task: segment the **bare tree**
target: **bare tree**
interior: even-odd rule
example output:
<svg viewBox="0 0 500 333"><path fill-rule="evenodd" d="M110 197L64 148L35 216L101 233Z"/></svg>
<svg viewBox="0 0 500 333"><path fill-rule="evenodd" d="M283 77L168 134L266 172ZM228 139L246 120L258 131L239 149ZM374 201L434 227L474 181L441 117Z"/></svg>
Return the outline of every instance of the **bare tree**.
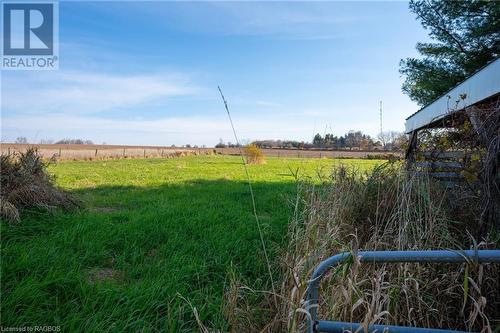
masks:
<svg viewBox="0 0 500 333"><path fill-rule="evenodd" d="M377 135L377 139L379 140L382 145L383 149L386 150L391 139L390 136L390 132L382 132Z"/></svg>

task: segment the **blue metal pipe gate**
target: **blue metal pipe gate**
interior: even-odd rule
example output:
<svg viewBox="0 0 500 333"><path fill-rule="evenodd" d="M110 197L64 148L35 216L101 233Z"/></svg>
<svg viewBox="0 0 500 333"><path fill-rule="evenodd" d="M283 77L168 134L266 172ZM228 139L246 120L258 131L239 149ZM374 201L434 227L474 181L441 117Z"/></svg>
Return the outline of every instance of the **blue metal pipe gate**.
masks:
<svg viewBox="0 0 500 333"><path fill-rule="evenodd" d="M500 250L431 250L427 251L366 251L358 252L357 255L361 262L376 263L398 263L417 262L446 263L462 263L466 262L487 263L500 263ZM352 254L348 252L344 252L326 259L318 265L308 283L307 304L307 309L310 315L308 319L308 333L327 332L337 332L341 333L346 330L355 331L363 326L358 323L348 323L322 320L318 320L319 294L319 288L321 280L325 273L334 267L351 258ZM459 332L448 330L397 326L379 325L369 325L369 331L387 332L396 333L430 333Z"/></svg>

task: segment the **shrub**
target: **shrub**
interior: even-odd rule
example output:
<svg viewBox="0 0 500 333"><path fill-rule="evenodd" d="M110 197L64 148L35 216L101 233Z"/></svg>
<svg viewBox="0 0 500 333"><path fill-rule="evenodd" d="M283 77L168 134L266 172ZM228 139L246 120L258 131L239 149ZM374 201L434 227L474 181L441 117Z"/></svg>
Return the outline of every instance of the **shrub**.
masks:
<svg viewBox="0 0 500 333"><path fill-rule="evenodd" d="M0 204L0 216L11 222L20 222L20 210L24 208L34 208L51 209L56 207L60 207L68 209L78 207L80 203L70 195L57 188L54 183L54 177L49 174L46 170L48 163L44 162L35 148L29 148L23 153L21 152L9 155L1 155L0 159L1 179Z"/></svg>
<svg viewBox="0 0 500 333"><path fill-rule="evenodd" d="M254 144L250 144L245 147L243 152L246 158L247 163L250 164L260 164L265 163L265 159L264 155L262 151L259 147Z"/></svg>

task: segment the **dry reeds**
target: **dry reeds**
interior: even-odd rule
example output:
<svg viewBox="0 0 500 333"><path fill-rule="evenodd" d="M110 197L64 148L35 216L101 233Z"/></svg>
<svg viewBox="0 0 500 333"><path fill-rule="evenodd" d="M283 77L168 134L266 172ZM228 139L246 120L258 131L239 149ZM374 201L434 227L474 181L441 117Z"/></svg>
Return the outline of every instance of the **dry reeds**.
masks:
<svg viewBox="0 0 500 333"><path fill-rule="evenodd" d="M461 219L444 188L424 177L409 177L395 164L386 164L363 176L343 167L337 168L330 179L322 185L302 184L296 203L295 215L289 226L289 245L279 259L282 283L277 296L280 301L277 308L265 297L261 299L261 303L252 307L248 304L256 292L244 287L233 278L227 293L227 305L232 311L228 318L233 331L298 332L305 331L307 314L305 303L308 279L318 263L339 252L365 250L413 250L436 249L499 248L498 238L495 243L486 236L477 243L469 236L477 221ZM321 286L319 316L324 319L371 324L375 323L396 325L469 330L491 332L500 318L500 270L498 265L480 265L472 263L460 265L444 264L365 264L355 260L340 266L324 278ZM263 311L256 311L255 307L267 309L266 316L262 316Z"/></svg>
<svg viewBox="0 0 500 333"><path fill-rule="evenodd" d="M1 155L0 160L1 177L0 208L1 217L12 222L20 222L20 210L24 208L34 208L51 209L56 207L71 208L79 206L79 203L73 197L59 189L55 186L53 177L46 171L47 163L43 161L41 157L34 148L29 148L24 152L7 155Z"/></svg>

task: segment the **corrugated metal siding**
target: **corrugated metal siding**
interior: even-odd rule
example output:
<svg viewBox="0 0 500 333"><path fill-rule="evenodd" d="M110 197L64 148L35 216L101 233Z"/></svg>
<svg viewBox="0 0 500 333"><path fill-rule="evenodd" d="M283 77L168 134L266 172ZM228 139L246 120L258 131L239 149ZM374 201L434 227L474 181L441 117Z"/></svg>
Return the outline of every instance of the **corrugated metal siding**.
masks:
<svg viewBox="0 0 500 333"><path fill-rule="evenodd" d="M494 61L454 88L446 94L435 101L414 114L407 119L405 124L406 134L414 130L424 127L432 122L442 118L451 112L457 111L500 93L500 58ZM466 94L466 100L460 100L461 94ZM455 102L460 99L458 106Z"/></svg>

